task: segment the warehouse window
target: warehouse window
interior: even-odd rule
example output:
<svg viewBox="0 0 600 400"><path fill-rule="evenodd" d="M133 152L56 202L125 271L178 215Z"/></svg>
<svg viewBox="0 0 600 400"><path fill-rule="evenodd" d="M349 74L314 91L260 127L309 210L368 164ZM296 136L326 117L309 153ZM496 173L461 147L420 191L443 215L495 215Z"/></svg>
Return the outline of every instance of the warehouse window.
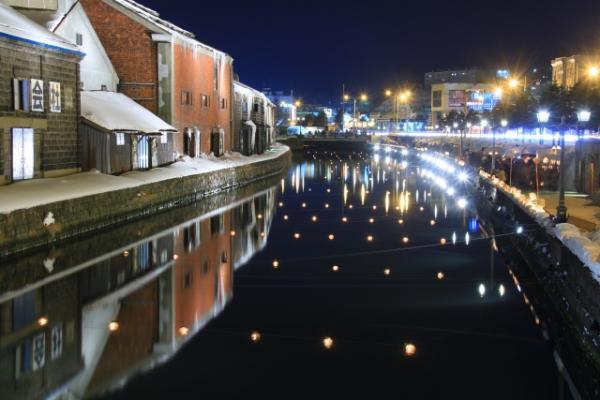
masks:
<svg viewBox="0 0 600 400"><path fill-rule="evenodd" d="M120 146L125 144L125 134L122 132L118 132L114 135L116 135L116 143L119 147Z"/></svg>
<svg viewBox="0 0 600 400"><path fill-rule="evenodd" d="M30 111L30 81L27 79L13 79L13 98L14 110Z"/></svg>
<svg viewBox="0 0 600 400"><path fill-rule="evenodd" d="M207 95L202 95L201 98L201 105L206 108L210 107L210 97Z"/></svg>
<svg viewBox="0 0 600 400"><path fill-rule="evenodd" d="M181 104L184 105L192 105L192 93L188 91L182 91L181 96Z"/></svg>

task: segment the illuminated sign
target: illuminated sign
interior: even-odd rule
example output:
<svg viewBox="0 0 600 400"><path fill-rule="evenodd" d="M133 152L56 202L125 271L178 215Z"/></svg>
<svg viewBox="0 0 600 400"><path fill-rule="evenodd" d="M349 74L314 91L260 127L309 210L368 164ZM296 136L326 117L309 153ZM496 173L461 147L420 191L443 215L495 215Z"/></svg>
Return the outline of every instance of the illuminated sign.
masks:
<svg viewBox="0 0 600 400"><path fill-rule="evenodd" d="M450 90L448 93L448 106L451 107L460 107L464 108L466 104L466 92L463 90Z"/></svg>

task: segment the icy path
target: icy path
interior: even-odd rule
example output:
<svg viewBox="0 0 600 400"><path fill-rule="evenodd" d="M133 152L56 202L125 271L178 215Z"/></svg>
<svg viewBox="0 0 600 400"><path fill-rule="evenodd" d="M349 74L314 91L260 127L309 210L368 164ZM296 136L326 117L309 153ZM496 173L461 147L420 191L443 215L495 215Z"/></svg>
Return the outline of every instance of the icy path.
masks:
<svg viewBox="0 0 600 400"><path fill-rule="evenodd" d="M135 187L149 183L225 169L273 159L288 151L288 147L280 144L275 144L272 148L263 154L246 157L236 153L230 153L220 158L206 156L194 159L187 157L166 167L155 168L148 171L133 171L117 176L109 175L96 172L85 172L58 178L39 179L24 181L0 187L0 214L8 214L19 209L25 209L46 204L122 189Z"/></svg>

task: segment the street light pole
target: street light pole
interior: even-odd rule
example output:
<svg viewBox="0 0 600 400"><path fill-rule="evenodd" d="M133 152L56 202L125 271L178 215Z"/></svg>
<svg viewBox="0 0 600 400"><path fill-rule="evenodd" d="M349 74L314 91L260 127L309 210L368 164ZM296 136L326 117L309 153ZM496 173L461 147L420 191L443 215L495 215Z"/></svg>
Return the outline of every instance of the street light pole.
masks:
<svg viewBox="0 0 600 400"><path fill-rule="evenodd" d="M565 177L566 173L565 162L565 118L563 115L561 119L560 130L560 144L561 148L560 161L559 184L559 200L558 205L556 209L557 210L556 223L567 223L567 208L565 204Z"/></svg>

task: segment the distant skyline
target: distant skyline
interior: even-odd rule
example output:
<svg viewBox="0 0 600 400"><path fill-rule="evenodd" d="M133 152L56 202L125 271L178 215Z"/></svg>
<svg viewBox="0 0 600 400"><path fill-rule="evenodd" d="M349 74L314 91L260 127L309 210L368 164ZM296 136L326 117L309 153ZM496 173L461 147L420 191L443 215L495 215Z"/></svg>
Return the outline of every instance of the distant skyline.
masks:
<svg viewBox="0 0 600 400"><path fill-rule="evenodd" d="M338 0L275 1L271 0L256 1L191 2L183 0L137 0L142 4L158 11L162 17L196 34L199 41L229 53L235 60L234 67L242 82L261 90L265 87L288 92L292 90L306 102L338 102L344 82L350 94L365 92L377 97L387 88L393 88L406 81L422 85L424 73L433 70L473 67L506 67L517 72L531 65L549 65L550 59L575 53L596 54L600 48L600 1L528 0L513 0L475 5L470 1L375 1L355 3Z"/></svg>

